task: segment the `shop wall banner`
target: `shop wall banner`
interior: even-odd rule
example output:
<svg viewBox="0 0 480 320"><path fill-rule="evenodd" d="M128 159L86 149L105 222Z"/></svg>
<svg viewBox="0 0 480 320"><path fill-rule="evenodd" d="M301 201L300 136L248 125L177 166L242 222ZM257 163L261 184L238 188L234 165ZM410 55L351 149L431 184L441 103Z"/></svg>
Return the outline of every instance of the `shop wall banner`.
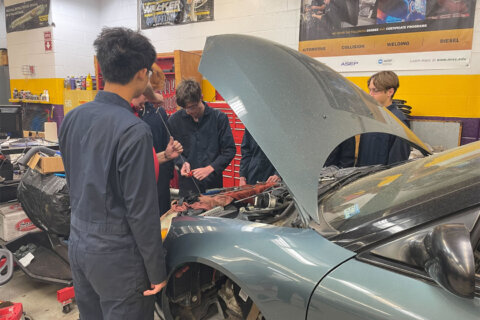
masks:
<svg viewBox="0 0 480 320"><path fill-rule="evenodd" d="M214 19L214 0L160 0L156 1L146 0L139 0L139 6L141 25L141 29L148 29L160 26L169 25L193 23L193 22L210 21Z"/></svg>
<svg viewBox="0 0 480 320"><path fill-rule="evenodd" d="M44 27L48 26L48 19L50 4L50 0L24 0L26 1L5 7L5 16L7 33Z"/></svg>
<svg viewBox="0 0 480 320"><path fill-rule="evenodd" d="M322 61L337 71L344 72L354 71L399 70L440 69L466 67L470 65L476 0L302 0L299 51Z"/></svg>

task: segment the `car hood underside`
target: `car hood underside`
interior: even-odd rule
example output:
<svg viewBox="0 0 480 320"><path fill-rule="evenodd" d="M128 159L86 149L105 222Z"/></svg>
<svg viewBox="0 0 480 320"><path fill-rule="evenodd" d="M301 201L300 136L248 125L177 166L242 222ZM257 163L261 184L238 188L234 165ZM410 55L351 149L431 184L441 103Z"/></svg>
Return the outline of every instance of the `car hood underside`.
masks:
<svg viewBox="0 0 480 320"><path fill-rule="evenodd" d="M429 153L427 148L414 133L385 108L378 105L373 98L336 72L315 60L287 47L256 37L241 35L220 35L207 38L199 70L220 93L245 125L282 177L296 201L302 214L318 222L317 192L319 173L331 151L342 142L358 134L370 132L383 132L401 137L425 154Z"/></svg>

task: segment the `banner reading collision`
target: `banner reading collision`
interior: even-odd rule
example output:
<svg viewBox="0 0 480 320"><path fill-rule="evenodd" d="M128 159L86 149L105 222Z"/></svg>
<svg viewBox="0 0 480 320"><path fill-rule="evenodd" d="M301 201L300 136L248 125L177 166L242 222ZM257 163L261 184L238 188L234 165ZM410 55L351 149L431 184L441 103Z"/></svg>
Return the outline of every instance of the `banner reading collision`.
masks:
<svg viewBox="0 0 480 320"><path fill-rule="evenodd" d="M139 5L141 25L141 29L147 29L166 25L185 24L189 23L214 20L214 7L213 0L160 0L156 1L146 0L140 0Z"/></svg>
<svg viewBox="0 0 480 320"><path fill-rule="evenodd" d="M396 70L440 69L466 67L470 65L476 0L302 0L299 51L310 56L317 58L337 71L343 72L354 71L373 71L389 69Z"/></svg>
<svg viewBox="0 0 480 320"><path fill-rule="evenodd" d="M7 33L27 30L49 26L48 19L50 4L50 0L27 0L17 4L5 7L5 16Z"/></svg>

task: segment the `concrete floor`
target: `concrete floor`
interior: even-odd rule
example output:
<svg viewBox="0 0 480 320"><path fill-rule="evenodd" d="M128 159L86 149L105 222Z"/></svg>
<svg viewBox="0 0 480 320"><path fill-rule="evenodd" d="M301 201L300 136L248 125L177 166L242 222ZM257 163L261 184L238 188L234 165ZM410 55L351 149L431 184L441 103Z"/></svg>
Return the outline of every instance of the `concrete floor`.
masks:
<svg viewBox="0 0 480 320"><path fill-rule="evenodd" d="M16 303L22 303L24 312L33 320L79 320L79 312L74 300L72 304L72 310L67 314L62 313L62 306L57 300L57 290L64 288L59 285L45 283L33 280L20 270L16 270L11 280L6 284L0 287L0 300L5 301L10 301ZM158 320L162 319L155 314L154 319Z"/></svg>
<svg viewBox="0 0 480 320"><path fill-rule="evenodd" d="M0 300L18 303L22 303L24 312L34 320L75 320L79 319L79 313L74 301L70 313L66 314L62 313L62 306L57 300L57 290L64 288L58 285L45 283L33 280L20 270L16 270L11 280L0 288Z"/></svg>

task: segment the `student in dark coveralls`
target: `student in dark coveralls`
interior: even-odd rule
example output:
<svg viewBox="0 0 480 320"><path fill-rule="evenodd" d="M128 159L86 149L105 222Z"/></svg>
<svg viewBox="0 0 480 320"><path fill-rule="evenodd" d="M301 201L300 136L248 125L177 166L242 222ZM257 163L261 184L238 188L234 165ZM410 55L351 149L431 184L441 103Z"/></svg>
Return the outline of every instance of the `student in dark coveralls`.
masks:
<svg viewBox="0 0 480 320"><path fill-rule="evenodd" d="M159 173L157 181L157 187L159 207L159 212L161 216L171 208L170 199L170 181L173 177L174 164L172 160L177 157L180 153L170 154L164 152L169 142L174 139L169 136L166 126L167 126L168 117L164 109L160 106L150 103L144 95L142 95L131 101L133 107L138 114L139 118L146 122L152 131L153 145L156 152L159 164ZM174 141L174 149L182 152L183 149L179 142Z"/></svg>
<svg viewBox="0 0 480 320"><path fill-rule="evenodd" d="M381 133L367 133L360 136L359 152L356 166L363 166L381 164L393 164L408 160L410 153L410 148L409 144L400 138L389 134ZM406 125L409 126L406 116L393 103L392 99L399 86L399 81L397 75L391 71L382 71L375 74L369 78L368 83L369 91L371 96L384 107L390 111L400 120Z"/></svg>
<svg viewBox="0 0 480 320"><path fill-rule="evenodd" d="M139 33L125 28L104 28L94 43L96 53L105 81L105 88L96 95L95 100L78 107L67 114L60 129L59 142L70 192L71 210L71 228L69 242L69 258L77 303L82 319L153 319L154 297L166 284L166 269L162 244L152 145L152 134L147 124L133 114L130 101L144 92L149 80L149 71L156 57L156 52L148 39Z"/></svg>
<svg viewBox="0 0 480 320"><path fill-rule="evenodd" d="M182 144L184 150L183 155L174 160L180 170L179 183L179 195L183 197L198 193L197 187L203 193L207 189L223 187L223 180L222 173L234 157L236 150L227 115L218 110L209 107L205 102L201 100L202 96L200 85L195 80L184 80L179 85L176 91L176 102L182 109L173 114L168 120L172 136Z"/></svg>
<svg viewBox="0 0 480 320"><path fill-rule="evenodd" d="M248 131L249 130L245 130L241 146L241 152L242 156L240 164L240 180L239 185L241 186L247 184L253 185L259 182L277 182L281 180L280 176L263 151Z"/></svg>

